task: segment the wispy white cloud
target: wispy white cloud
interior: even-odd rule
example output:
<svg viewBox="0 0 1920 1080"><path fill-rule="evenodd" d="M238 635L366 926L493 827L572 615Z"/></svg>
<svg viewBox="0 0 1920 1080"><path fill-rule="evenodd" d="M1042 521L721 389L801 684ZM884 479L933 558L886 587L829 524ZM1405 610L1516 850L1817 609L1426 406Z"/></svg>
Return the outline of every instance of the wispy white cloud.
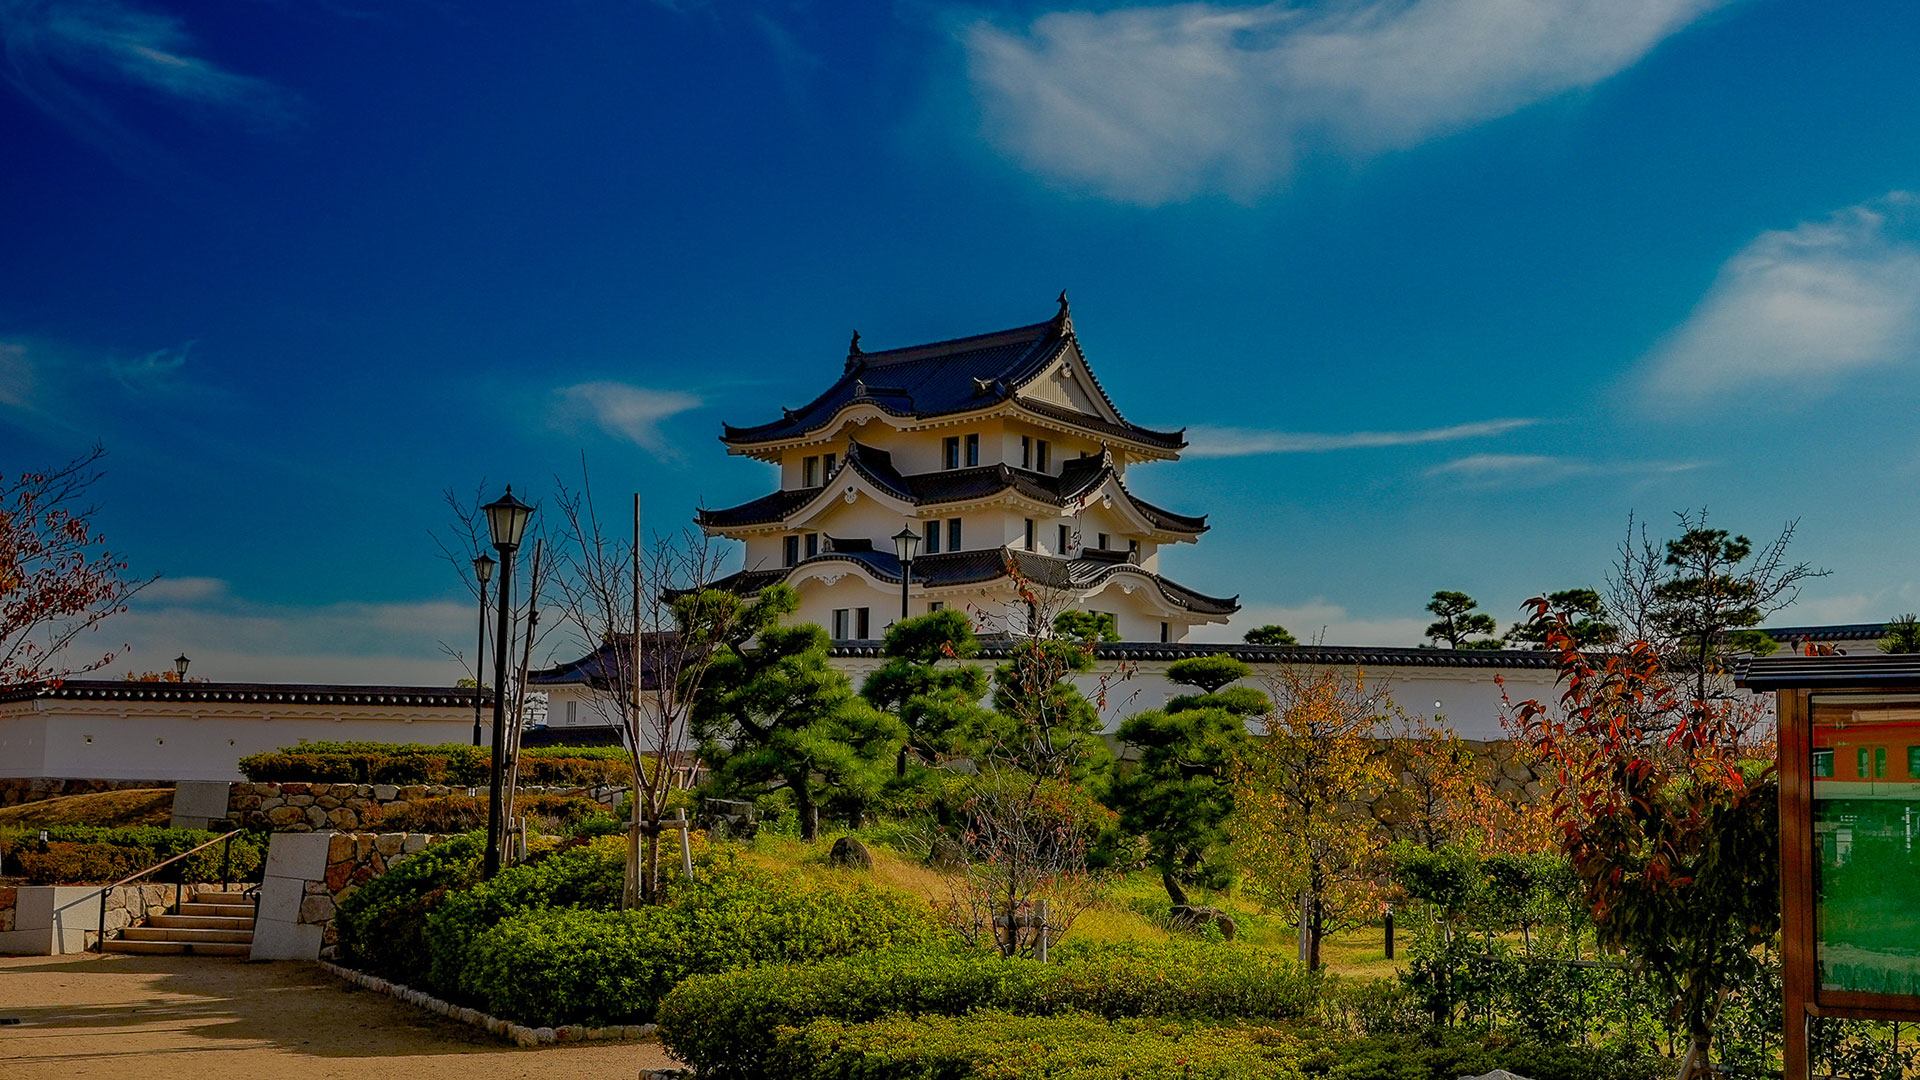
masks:
<svg viewBox="0 0 1920 1080"><path fill-rule="evenodd" d="M215 112L261 129L283 126L292 116L292 96L271 82L233 72L200 54L200 45L177 16L145 10L116 0L0 0L0 45L5 81L35 106L64 125L75 136L112 155L142 143L124 128L99 86L112 83L170 104Z"/></svg>
<svg viewBox="0 0 1920 1080"><path fill-rule="evenodd" d="M671 457L671 447L659 428L663 420L703 405L700 397L682 391L650 389L612 381L594 381L562 387L555 391L557 402L551 418L556 425L574 431L584 422L595 425L608 434L631 442L658 455Z"/></svg>
<svg viewBox="0 0 1920 1080"><path fill-rule="evenodd" d="M1494 436L1538 424L1538 419L1510 418L1465 423L1436 428L1400 431L1367 431L1336 433L1314 433L1223 427L1197 426L1189 429L1187 456L1198 458L1227 457L1290 453L1312 453L1342 450L1401 446L1457 441Z"/></svg>
<svg viewBox="0 0 1920 1080"><path fill-rule="evenodd" d="M1710 400L1739 405L1790 387L1801 402L1834 390L1846 375L1920 362L1920 195L1897 191L1816 221L1762 234L1726 262L1708 292L1687 319L1645 359L1643 388L1648 404L1658 412L1691 407Z"/></svg>
<svg viewBox="0 0 1920 1080"><path fill-rule="evenodd" d="M174 376L184 368L197 341L190 340L179 345L157 349L131 359L114 359L107 362L107 370L128 389L140 393L151 393L168 386Z"/></svg>
<svg viewBox="0 0 1920 1080"><path fill-rule="evenodd" d="M981 20L963 30L969 73L993 142L1026 167L1053 181L1128 202L1152 205L1217 191L1243 200L1283 185L1310 146L1329 146L1352 157L1377 154L1507 114L1559 93L1597 84L1637 62L1659 43L1727 0L1335 0L1318 5L1193 3L1045 14L1018 31Z"/></svg>
<svg viewBox="0 0 1920 1080"><path fill-rule="evenodd" d="M142 605L173 604L192 604L223 600L229 597L229 584L222 579L210 577L162 577L147 585L138 594Z"/></svg>
<svg viewBox="0 0 1920 1080"><path fill-rule="evenodd" d="M1464 456L1426 469L1426 476L1450 479L1474 486L1543 486L1575 478L1606 476L1656 476L1690 471L1703 467L1703 462L1620 461L1594 461L1572 457L1549 455L1484 453Z"/></svg>
<svg viewBox="0 0 1920 1080"><path fill-rule="evenodd" d="M17 408L27 408L31 402L35 386L34 372L26 344L19 342L0 341L0 404Z"/></svg>

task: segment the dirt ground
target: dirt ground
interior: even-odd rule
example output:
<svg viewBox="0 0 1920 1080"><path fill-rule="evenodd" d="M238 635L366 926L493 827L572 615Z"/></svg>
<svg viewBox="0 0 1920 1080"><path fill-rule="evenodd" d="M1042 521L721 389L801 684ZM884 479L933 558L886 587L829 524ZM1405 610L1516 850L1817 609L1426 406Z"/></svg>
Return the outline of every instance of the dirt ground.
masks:
<svg viewBox="0 0 1920 1080"><path fill-rule="evenodd" d="M634 1080L640 1069L673 1067L664 1050L654 1043L593 1043L530 1049L514 1048L473 1029L347 984L304 962L254 963L217 958L92 955L0 959L0 1018L20 1021L0 1026L0 1076L12 1080L77 1080L138 1075L145 1080L239 1076L373 1080L534 1080Z"/></svg>

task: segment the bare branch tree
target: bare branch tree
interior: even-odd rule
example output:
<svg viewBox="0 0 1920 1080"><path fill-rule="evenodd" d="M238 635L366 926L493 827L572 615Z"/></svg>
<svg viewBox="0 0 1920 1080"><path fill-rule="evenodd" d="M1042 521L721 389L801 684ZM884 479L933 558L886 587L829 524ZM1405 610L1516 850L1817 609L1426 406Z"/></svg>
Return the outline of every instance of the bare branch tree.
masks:
<svg viewBox="0 0 1920 1080"><path fill-rule="evenodd" d="M713 602L706 589L718 578L723 556L704 534L688 530L642 543L639 495L634 496L630 537L610 533L599 517L583 459L581 486L576 490L560 483L558 497L563 541L556 559L555 585L566 620L592 657L589 706L620 733L631 760L633 791L624 904L631 907L654 902L659 898L660 843L670 794L691 781L690 771L680 767L692 750L691 712L719 643L729 636L739 605Z"/></svg>

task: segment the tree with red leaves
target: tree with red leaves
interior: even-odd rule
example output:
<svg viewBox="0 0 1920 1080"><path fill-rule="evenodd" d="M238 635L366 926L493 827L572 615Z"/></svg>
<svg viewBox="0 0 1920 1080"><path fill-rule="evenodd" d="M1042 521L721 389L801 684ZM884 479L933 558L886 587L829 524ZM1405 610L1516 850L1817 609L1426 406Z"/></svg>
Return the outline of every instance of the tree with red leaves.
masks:
<svg viewBox="0 0 1920 1080"><path fill-rule="evenodd" d="M1589 654L1578 641L1572 617L1543 597L1528 604L1545 647L1559 654L1561 696L1554 706L1531 699L1511 708L1523 739L1557 775L1552 811L1562 848L1572 862L1602 942L1627 950L1673 1001L1670 1021L1687 1039L1678 1080L1713 1074L1708 1055L1718 1018L1731 989L1755 977L1780 926L1776 766L1762 735L1768 718L1759 703L1714 693L1692 669L1675 670L1661 650L1642 640L1606 653Z"/></svg>
<svg viewBox="0 0 1920 1080"><path fill-rule="evenodd" d="M103 474L98 466L105 452L98 447L52 470L24 473L9 481L0 481L0 690L53 685L68 677L99 669L127 647L74 660L68 653L77 640L112 615L124 610L128 599L153 579L131 579L126 562L108 551L92 523L94 509L81 501Z"/></svg>

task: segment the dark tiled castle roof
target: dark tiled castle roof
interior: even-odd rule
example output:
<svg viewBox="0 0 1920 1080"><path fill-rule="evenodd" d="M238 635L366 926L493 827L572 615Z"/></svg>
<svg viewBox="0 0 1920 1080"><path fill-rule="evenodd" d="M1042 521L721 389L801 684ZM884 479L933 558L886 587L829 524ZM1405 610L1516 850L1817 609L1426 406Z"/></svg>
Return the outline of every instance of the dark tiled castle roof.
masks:
<svg viewBox="0 0 1920 1080"><path fill-rule="evenodd" d="M1025 470L1002 464L903 476L894 467L889 453L854 441L849 444L841 468L852 469L881 489L914 505L936 505L967 501L1013 490L1039 502L1060 506L1098 487L1114 470L1108 456L1078 458L1066 461L1059 476ZM779 491L734 507L700 512L698 522L707 526L732 527L780 522L824 491L823 487ZM1128 499L1158 529L1196 535L1207 530L1205 515L1184 515L1165 510L1133 495L1120 484Z"/></svg>
<svg viewBox="0 0 1920 1080"><path fill-rule="evenodd" d="M826 427L843 408L859 400L896 416L926 418L979 410L1010 400L1018 389L1050 366L1073 341L1072 322L1063 297L1060 315L1045 322L991 333L873 353L860 352L856 340L842 376L818 398L774 421L750 427L723 426L722 441L738 447L799 437ZM1186 445L1182 433L1157 431L1023 398L1021 406L1058 420L1153 446L1174 450Z"/></svg>
<svg viewBox="0 0 1920 1080"><path fill-rule="evenodd" d="M1027 552L997 548L922 556L913 562L913 581L928 587L956 586L988 582L1010 576L1010 568L1041 587L1083 590L1097 586L1117 574L1126 573L1148 580L1171 605L1206 615L1229 615L1238 610L1237 597L1214 597L1194 591L1134 565L1123 552L1086 553L1076 558L1062 558ZM793 568L744 571L716 581L714 587L750 595L784 579L801 568L836 562L852 564L883 583L898 583L902 576L899 562L892 552L873 550L870 542L858 541L851 550L830 550L802 561ZM847 542L829 539L830 549Z"/></svg>

